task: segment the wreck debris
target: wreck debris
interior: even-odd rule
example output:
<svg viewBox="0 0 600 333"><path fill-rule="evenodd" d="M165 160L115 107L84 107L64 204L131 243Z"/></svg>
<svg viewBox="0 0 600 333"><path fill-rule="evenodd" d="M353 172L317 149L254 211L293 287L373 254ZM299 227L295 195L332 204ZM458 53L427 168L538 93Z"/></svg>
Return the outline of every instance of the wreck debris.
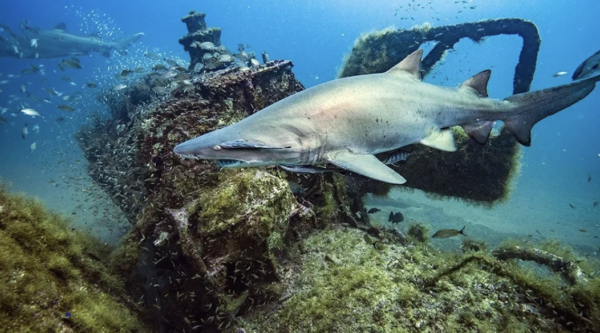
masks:
<svg viewBox="0 0 600 333"><path fill-rule="evenodd" d="M491 206L508 198L511 190L511 181L519 168L520 146L508 132L501 130L499 134L491 136L487 143L482 146L472 141L461 128L455 127L453 131L458 151L451 153L446 153L421 145L412 145L404 148L412 154L410 159L390 168L400 172L408 181L404 186L420 189L434 197L454 197L473 203ZM468 38L479 43L483 38L504 34L516 34L523 38L523 44L514 76L513 89L514 93L523 93L529 90L534 74L541 41L537 28L533 23L522 19L497 19L447 26L433 27L428 24L408 30L387 29L366 34L357 39L340 72L339 77L385 72L427 42L434 42L435 46L422 61L422 72L425 77L437 62L463 38ZM381 184L359 179L354 181L357 188L351 189L360 195L368 192L384 196L392 186L388 184Z"/></svg>
<svg viewBox="0 0 600 333"><path fill-rule="evenodd" d="M543 250L532 248L526 248L519 246L512 246L510 247L503 247L493 251L492 255L500 260L518 259L528 261L533 261L538 263L544 265L555 272L562 274L572 285L583 282L587 282L587 278L579 266L573 262Z"/></svg>
<svg viewBox="0 0 600 333"><path fill-rule="evenodd" d="M447 51L452 49L461 39L466 38L479 42L490 36L517 34L523 39L523 45L519 57L519 61L515 70L513 85L513 93L517 94L529 91L536 67L537 57L541 42L540 36L537 28L532 22L517 18L497 19L447 26L433 27L427 24L413 29L386 30L362 36L356 43L338 77L345 77L358 75L384 72L421 47L424 43L431 42L437 43L422 62L422 72L426 76L437 62L439 62Z"/></svg>

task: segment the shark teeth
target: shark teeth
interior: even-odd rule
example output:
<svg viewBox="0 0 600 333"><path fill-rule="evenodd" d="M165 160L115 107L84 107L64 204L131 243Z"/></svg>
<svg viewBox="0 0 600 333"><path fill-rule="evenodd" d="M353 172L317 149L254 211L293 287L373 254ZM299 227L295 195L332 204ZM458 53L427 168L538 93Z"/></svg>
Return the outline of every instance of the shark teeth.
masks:
<svg viewBox="0 0 600 333"><path fill-rule="evenodd" d="M193 159L197 160L201 159L199 157L195 155L185 154L177 154L180 158L187 159Z"/></svg>
<svg viewBox="0 0 600 333"><path fill-rule="evenodd" d="M229 167L236 166L242 164L248 164L245 162L237 160L225 159L219 159L221 160L217 160L217 165L220 167Z"/></svg>

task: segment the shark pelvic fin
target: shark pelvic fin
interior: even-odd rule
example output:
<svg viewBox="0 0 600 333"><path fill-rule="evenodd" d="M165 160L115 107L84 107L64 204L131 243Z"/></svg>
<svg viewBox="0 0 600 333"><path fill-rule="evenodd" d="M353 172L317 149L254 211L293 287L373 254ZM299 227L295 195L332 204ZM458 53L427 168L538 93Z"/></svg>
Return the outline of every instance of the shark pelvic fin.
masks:
<svg viewBox="0 0 600 333"><path fill-rule="evenodd" d="M54 29L59 30L66 31L67 29L66 24L63 22L62 22L58 24L54 27Z"/></svg>
<svg viewBox="0 0 600 333"><path fill-rule="evenodd" d="M457 150L454 140L453 132L449 129L445 129L440 131L432 131L432 133L420 141L421 144L437 149L444 151L453 152Z"/></svg>
<svg viewBox="0 0 600 333"><path fill-rule="evenodd" d="M481 97L488 97L487 87L491 74L491 70L485 70L480 72L464 82L460 87L461 90L468 89L472 89Z"/></svg>
<svg viewBox="0 0 600 333"><path fill-rule="evenodd" d="M494 126L495 122L493 121L480 121L473 123L467 124L462 126L466 133L474 140L478 143L482 145L486 143L489 137L490 133Z"/></svg>
<svg viewBox="0 0 600 333"><path fill-rule="evenodd" d="M405 73L403 72L407 72L410 74L416 79L420 80L421 78L420 66L423 53L423 49L419 49L412 53L405 58L399 63L387 71L386 73L393 74L400 72Z"/></svg>
<svg viewBox="0 0 600 333"><path fill-rule="evenodd" d="M351 153L347 151L339 151L328 154L328 161L333 164L339 167L356 173L376 180L393 184L404 184L407 180L372 155L359 155Z"/></svg>
<svg viewBox="0 0 600 333"><path fill-rule="evenodd" d="M260 141L239 139L239 140L228 141L223 143L219 144L219 147L223 149L278 149L291 148L288 146L270 146Z"/></svg>

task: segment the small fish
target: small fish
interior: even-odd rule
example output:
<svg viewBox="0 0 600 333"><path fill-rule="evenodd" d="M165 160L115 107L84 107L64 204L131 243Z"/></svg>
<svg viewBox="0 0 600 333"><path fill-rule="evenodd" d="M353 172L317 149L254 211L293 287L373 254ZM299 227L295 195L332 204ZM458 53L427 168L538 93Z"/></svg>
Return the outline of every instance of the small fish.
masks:
<svg viewBox="0 0 600 333"><path fill-rule="evenodd" d="M553 73L553 77L558 77L568 74L568 73L564 71L560 71L558 72L554 74Z"/></svg>
<svg viewBox="0 0 600 333"><path fill-rule="evenodd" d="M97 88L97 85L93 83L87 83L86 86L90 88Z"/></svg>
<svg viewBox="0 0 600 333"><path fill-rule="evenodd" d="M55 90L52 88L45 88L43 89L51 95L54 96L59 96L62 94L60 94Z"/></svg>
<svg viewBox="0 0 600 333"><path fill-rule="evenodd" d="M144 53L144 56L150 59L154 60L158 60L161 58L155 53L149 52L145 52L147 53Z"/></svg>
<svg viewBox="0 0 600 333"><path fill-rule="evenodd" d="M152 68L153 71L158 71L167 70L167 69L164 65L160 64L156 64L158 65L154 65Z"/></svg>
<svg viewBox="0 0 600 333"><path fill-rule="evenodd" d="M388 165L392 164L393 165L399 162L406 161L408 157L409 157L411 153L404 151L400 150L396 150L390 154L382 161L383 163Z"/></svg>
<svg viewBox="0 0 600 333"><path fill-rule="evenodd" d="M40 133L39 132L40 128L38 124L35 124L32 129L35 133L36 135Z"/></svg>
<svg viewBox="0 0 600 333"><path fill-rule="evenodd" d="M62 60L62 61L59 65L64 71L64 68L70 68L81 69L82 67L79 61L71 60ZM75 57L74 59L76 59Z"/></svg>
<svg viewBox="0 0 600 333"><path fill-rule="evenodd" d="M35 142L31 144L30 147L30 152L32 152L36 149L37 143Z"/></svg>
<svg viewBox="0 0 600 333"><path fill-rule="evenodd" d="M29 108L25 108L20 111L26 115L32 116L33 117L37 117L35 116L41 117L41 115L36 110Z"/></svg>
<svg viewBox="0 0 600 333"><path fill-rule="evenodd" d="M72 107L68 105L62 104L64 105L59 105L56 107L64 111L72 111L76 110Z"/></svg>
<svg viewBox="0 0 600 333"><path fill-rule="evenodd" d="M598 207L598 206L600 203L600 201L594 201L593 206L594 208Z"/></svg>
<svg viewBox="0 0 600 333"><path fill-rule="evenodd" d="M27 90L27 86L24 84L23 83L20 87L20 89L24 94Z"/></svg>
<svg viewBox="0 0 600 333"><path fill-rule="evenodd" d="M125 69L121 71L119 75L122 77L126 77L130 74L134 72L133 70Z"/></svg>
<svg viewBox="0 0 600 333"><path fill-rule="evenodd" d="M113 87L114 92L115 91L119 91L124 89L127 88L127 85L123 84L119 84Z"/></svg>
<svg viewBox="0 0 600 333"><path fill-rule="evenodd" d="M591 182L592 178L591 174L589 175L588 176L588 183Z"/></svg>
<svg viewBox="0 0 600 333"><path fill-rule="evenodd" d="M30 46L36 48L38 47L38 39L31 39L30 42Z"/></svg>
<svg viewBox="0 0 600 333"><path fill-rule="evenodd" d="M213 42L205 42L201 43L198 43L197 46L198 47L203 50L208 51L213 51L217 48L216 47Z"/></svg>
<svg viewBox="0 0 600 333"><path fill-rule="evenodd" d="M165 94L167 91L168 90L164 87L158 86L156 86L152 88L152 91L156 93L157 94Z"/></svg>
<svg viewBox="0 0 600 333"><path fill-rule="evenodd" d="M380 211L380 209L376 208L372 208L368 210L368 214L372 214L376 213Z"/></svg>
<svg viewBox="0 0 600 333"><path fill-rule="evenodd" d="M164 59L164 61L168 64L173 67L179 67L179 65L176 61L169 59Z"/></svg>
<svg viewBox="0 0 600 333"><path fill-rule="evenodd" d="M463 227L460 231L455 229L442 229L435 232L432 236L432 238L447 238L456 236L460 234L464 236L466 236L467 235L463 232L466 226L463 226Z"/></svg>
<svg viewBox="0 0 600 333"><path fill-rule="evenodd" d="M580 228L579 231L584 233L588 231L584 228Z"/></svg>
<svg viewBox="0 0 600 333"><path fill-rule="evenodd" d="M260 65L259 61L253 58L248 60L248 66L252 68L257 67L261 66Z"/></svg>
<svg viewBox="0 0 600 333"><path fill-rule="evenodd" d="M24 140L28 134L28 128L26 123L22 129L21 135Z"/></svg>
<svg viewBox="0 0 600 333"><path fill-rule="evenodd" d="M391 211L388 220L388 222L395 223L393 224L399 223L404 221L404 217L402 213L400 212L395 213Z"/></svg>
<svg viewBox="0 0 600 333"><path fill-rule="evenodd" d="M569 206L574 209L577 208L575 206L570 203L569 202Z"/></svg>

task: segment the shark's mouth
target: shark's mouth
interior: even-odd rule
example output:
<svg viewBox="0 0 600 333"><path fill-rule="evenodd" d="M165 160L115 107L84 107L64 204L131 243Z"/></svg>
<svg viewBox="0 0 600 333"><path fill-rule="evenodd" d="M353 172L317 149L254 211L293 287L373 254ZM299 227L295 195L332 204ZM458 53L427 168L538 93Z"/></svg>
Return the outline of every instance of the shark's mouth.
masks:
<svg viewBox="0 0 600 333"><path fill-rule="evenodd" d="M218 159L220 160L216 160L218 166L222 168L229 167L236 167L246 165L250 164L249 163L237 160L225 159Z"/></svg>

